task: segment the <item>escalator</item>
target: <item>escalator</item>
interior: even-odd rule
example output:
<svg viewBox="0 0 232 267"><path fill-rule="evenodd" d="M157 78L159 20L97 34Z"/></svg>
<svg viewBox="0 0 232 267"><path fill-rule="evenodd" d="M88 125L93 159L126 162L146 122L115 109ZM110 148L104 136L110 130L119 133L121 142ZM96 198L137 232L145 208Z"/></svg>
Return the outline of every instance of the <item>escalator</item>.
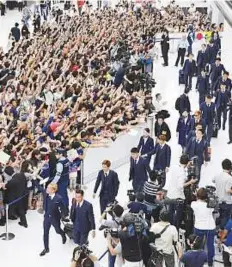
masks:
<svg viewBox="0 0 232 267"><path fill-rule="evenodd" d="M226 20L228 24L229 24L231 28L232 26L232 1L214 1L215 4Z"/></svg>

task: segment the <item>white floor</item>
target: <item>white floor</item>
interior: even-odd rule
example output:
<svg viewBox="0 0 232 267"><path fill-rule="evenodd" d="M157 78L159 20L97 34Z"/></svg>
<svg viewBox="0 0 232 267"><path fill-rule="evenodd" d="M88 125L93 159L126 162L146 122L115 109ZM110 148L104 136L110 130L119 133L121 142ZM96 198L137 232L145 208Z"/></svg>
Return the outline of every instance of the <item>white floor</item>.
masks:
<svg viewBox="0 0 232 267"><path fill-rule="evenodd" d="M70 241L63 246L60 237L56 235L53 229L51 229L50 240L50 253L41 258L39 254L43 248L43 229L42 224L43 220L43 216L35 211L29 211L27 216L29 225L28 230L18 226L17 222L10 221L10 231L16 235L15 239L10 241L4 241L0 240L0 266L5 267L69 267L72 251L74 246ZM175 130L178 117L177 111L174 109L175 101L179 94L183 91L183 87L178 87L178 69L174 67L175 55L170 54L170 66L165 68L161 66L160 62L156 64L154 74L157 81L157 85L154 93L161 92L164 99L168 101L167 108L171 111L171 116L167 121L170 126L172 133L172 138L170 143L172 150L172 164L177 164L181 151L177 143L177 139L175 135ZM227 157L231 159L231 147L226 144L228 140L228 129L221 131L218 138L212 141L212 159L210 164L203 171L201 185L210 184L213 176L220 171L220 165L222 160ZM20 21L20 14L16 11L9 11L6 17L0 17L1 36L0 41L0 46L6 45L8 33L13 24ZM122 205L127 201L126 196L126 190L130 188L128 181L128 177L129 165L127 164L117 169L121 184L118 199ZM101 232L97 232L97 236L93 241L90 237L90 247L98 258L106 249L106 243ZM88 188L86 191L86 199L93 203L97 226L99 226L99 206L98 199L92 199L93 186L93 182L88 184ZM194 88L190 94L191 103L193 111L198 109L197 102L197 95ZM120 154L120 150L125 144L126 140L120 140L118 146L113 146L115 149L110 148L106 150L114 154ZM101 159L97 157L92 157L92 161L100 167ZM102 266L107 267L107 258L105 257L101 262ZM0 226L0 234L4 232L5 228ZM195 44L195 47L199 47L199 44ZM219 263L214 266L221 266ZM135 140L134 145L137 145Z"/></svg>

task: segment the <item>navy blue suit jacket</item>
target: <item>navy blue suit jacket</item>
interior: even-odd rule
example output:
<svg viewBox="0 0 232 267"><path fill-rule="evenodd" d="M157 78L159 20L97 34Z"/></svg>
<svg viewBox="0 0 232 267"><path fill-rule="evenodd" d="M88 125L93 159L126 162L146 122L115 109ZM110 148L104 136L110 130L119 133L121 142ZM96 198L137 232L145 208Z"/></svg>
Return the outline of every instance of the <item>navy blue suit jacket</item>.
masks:
<svg viewBox="0 0 232 267"><path fill-rule="evenodd" d="M119 186L119 182L118 175L115 171L111 170L110 170L108 175L107 178L105 177L103 170L100 170L98 174L94 189L94 193L96 193L101 183L100 197L104 195L107 190L108 197L110 198L109 201L114 201L118 193ZM105 184L106 180L107 179L107 184Z"/></svg>
<svg viewBox="0 0 232 267"><path fill-rule="evenodd" d="M160 144L156 144L156 145L152 152L148 153L151 154L155 154L154 167L154 169L159 170L163 170L167 167L170 167L171 155L171 147L170 149L169 145L165 144L164 145L162 148L162 150Z"/></svg>
<svg viewBox="0 0 232 267"><path fill-rule="evenodd" d="M179 111L181 115L184 111L187 111L189 113L191 110L191 105L189 99L189 98L186 94L182 94L180 97L180 109Z"/></svg>
<svg viewBox="0 0 232 267"><path fill-rule="evenodd" d="M195 157L193 156L198 156L198 161L201 166L206 160L206 162L209 161L208 147L207 142L206 140L202 139L200 143L198 145L195 137L194 137L190 139L186 147L186 154L188 154L190 158Z"/></svg>
<svg viewBox="0 0 232 267"><path fill-rule="evenodd" d="M201 49L199 52L198 50L197 61L197 66L201 68L205 68L205 67L208 62L207 54L206 50L204 53Z"/></svg>
<svg viewBox="0 0 232 267"><path fill-rule="evenodd" d="M196 86L197 91L198 89L199 94L203 94L205 95L209 93L209 77L207 74L204 78L201 74L199 77L198 75Z"/></svg>
<svg viewBox="0 0 232 267"><path fill-rule="evenodd" d="M73 203L71 209L70 218L72 221L74 225L74 231L77 231L81 233L87 233L92 230L95 230L95 221L92 204L85 200L84 200L82 205L79 209L75 200ZM79 215L78 213L79 211Z"/></svg>
<svg viewBox="0 0 232 267"><path fill-rule="evenodd" d="M132 180L133 180L139 184L141 184L148 180L148 173L152 172L151 171L150 168L146 162L142 157L139 157L139 159L137 163L135 165L135 162L133 158L131 156L130 161L130 166L129 177L129 181Z"/></svg>
<svg viewBox="0 0 232 267"><path fill-rule="evenodd" d="M150 152L154 149L154 141L152 137L148 136L148 137L145 144L144 143L144 138L143 135L140 139L138 146L139 147L137 147L141 154L142 155L146 154Z"/></svg>
<svg viewBox="0 0 232 267"><path fill-rule="evenodd" d="M185 75L191 75L193 76L195 74L196 70L196 64L195 60L192 60L192 62L189 61L189 59L186 59L184 64L183 71Z"/></svg>
<svg viewBox="0 0 232 267"><path fill-rule="evenodd" d="M217 89L219 89L221 84L222 84L222 83L226 85L226 89L229 90L231 90L232 86L231 79L228 78L225 80L224 81L222 76L221 75L218 79L217 84Z"/></svg>
<svg viewBox="0 0 232 267"><path fill-rule="evenodd" d="M52 200L50 198L48 194L44 194L44 201L43 206L44 204L45 217L50 217L52 221L53 220L59 221L62 217L66 217L68 215L68 211L67 208L66 208L62 198L59 194L56 193Z"/></svg>
<svg viewBox="0 0 232 267"><path fill-rule="evenodd" d="M231 95L230 91L226 90L223 94L221 91L217 91L216 94L216 98L215 100L217 110L219 108L227 108L227 105L230 101Z"/></svg>
<svg viewBox="0 0 232 267"><path fill-rule="evenodd" d="M218 51L216 46L214 44L212 47L208 45L206 50L208 62L209 64L213 64L215 62L217 55Z"/></svg>
<svg viewBox="0 0 232 267"><path fill-rule="evenodd" d="M187 132L188 134L191 130L195 130L196 122L194 117L190 119L190 124L188 129ZM202 125L204 131L206 127L206 123L205 120L201 118L199 121L199 123L196 123Z"/></svg>
<svg viewBox="0 0 232 267"><path fill-rule="evenodd" d="M219 64L219 66L216 66L216 63L213 63L211 67L210 74L210 78L212 82L216 82L219 77L221 77L223 71L224 73L225 71L225 69L223 64Z"/></svg>
<svg viewBox="0 0 232 267"><path fill-rule="evenodd" d="M202 118L205 120L206 124L213 123L216 117L216 108L215 103L211 102L211 103L210 107L207 106L206 102L204 102L200 105L200 109L202 113ZM207 111L209 110L207 109L210 109L210 116Z"/></svg>

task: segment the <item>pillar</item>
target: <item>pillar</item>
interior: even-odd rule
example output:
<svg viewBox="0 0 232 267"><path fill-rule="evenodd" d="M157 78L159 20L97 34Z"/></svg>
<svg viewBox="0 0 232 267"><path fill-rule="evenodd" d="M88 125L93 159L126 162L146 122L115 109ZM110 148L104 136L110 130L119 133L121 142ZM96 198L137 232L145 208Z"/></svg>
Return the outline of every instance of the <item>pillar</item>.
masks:
<svg viewBox="0 0 232 267"><path fill-rule="evenodd" d="M230 79L232 76L232 66L231 61L232 63L231 45L232 27L228 24L226 20L225 19L224 26L224 31L225 32L221 33L222 38L221 39L221 54L222 62L224 65L226 70L228 70L230 74Z"/></svg>

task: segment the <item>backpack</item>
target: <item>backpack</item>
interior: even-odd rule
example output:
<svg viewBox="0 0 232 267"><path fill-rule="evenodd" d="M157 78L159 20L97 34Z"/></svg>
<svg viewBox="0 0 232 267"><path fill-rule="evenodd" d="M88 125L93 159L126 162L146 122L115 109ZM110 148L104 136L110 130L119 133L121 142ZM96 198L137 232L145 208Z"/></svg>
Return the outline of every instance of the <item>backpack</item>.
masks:
<svg viewBox="0 0 232 267"><path fill-rule="evenodd" d="M175 104L175 108L178 112L180 110L180 106L181 96L177 98Z"/></svg>

